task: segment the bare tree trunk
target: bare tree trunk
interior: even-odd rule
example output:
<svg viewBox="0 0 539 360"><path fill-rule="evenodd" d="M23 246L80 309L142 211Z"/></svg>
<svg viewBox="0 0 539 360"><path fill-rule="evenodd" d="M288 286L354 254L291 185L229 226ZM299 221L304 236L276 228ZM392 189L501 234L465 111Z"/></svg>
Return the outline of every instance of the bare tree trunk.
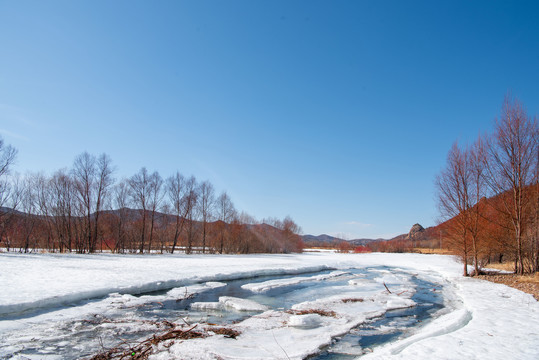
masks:
<svg viewBox="0 0 539 360"><path fill-rule="evenodd" d="M447 229L449 236L454 239L454 243L458 252L462 254L464 266L464 276L468 276L467 266L469 253L468 244L468 237L472 238L472 250L474 253L474 261L478 273L478 263L475 255L477 252L477 236L479 232L479 225L477 216L479 203L474 204L474 187L479 186L475 183L478 179L474 176L474 155L473 150L468 149L464 151L460 149L457 143L455 143L448 154L447 164L445 169L437 176L436 183L438 194L438 205L443 217L449 219Z"/></svg>
<svg viewBox="0 0 539 360"><path fill-rule="evenodd" d="M144 252L145 239L146 233L146 225L147 209L149 204L150 190L150 182L151 180L146 168L143 167L139 172L129 179L128 183L130 188L130 195L132 199L133 204L141 209L142 224L139 250L141 254Z"/></svg>
<svg viewBox="0 0 539 360"><path fill-rule="evenodd" d="M191 210L191 204L189 194L189 189L195 186L196 180L192 176L188 181L178 172L166 180L166 191L173 208L176 220L171 253L174 253L181 233L184 227L186 218Z"/></svg>
<svg viewBox="0 0 539 360"><path fill-rule="evenodd" d="M153 235L154 231L155 215L155 210L153 210L151 214L150 227L150 232L148 248L148 252L151 253L152 243Z"/></svg>
<svg viewBox="0 0 539 360"><path fill-rule="evenodd" d="M182 218L180 221L180 217L178 213L176 216L175 231L173 239L173 245L171 251L171 253L174 253L179 237L180 234L183 227L184 221Z"/></svg>
<svg viewBox="0 0 539 360"><path fill-rule="evenodd" d="M92 200L95 183L96 168L95 165L96 161L95 157L85 152L84 152L75 159L73 170L76 188L78 193L81 205L85 208L86 224L87 249L90 253L94 252L95 248L94 240L92 236L92 219L91 217L93 208L93 204Z"/></svg>
<svg viewBox="0 0 539 360"><path fill-rule="evenodd" d="M148 251L151 252L152 243L154 231L155 221L155 215L158 208L162 200L162 194L161 190L163 182L161 177L158 172L154 172L149 178L148 188L149 192L149 205L151 209L151 216L150 233Z"/></svg>
<svg viewBox="0 0 539 360"><path fill-rule="evenodd" d="M502 211L511 221L513 228L513 238L516 249L515 272L522 275L525 271L524 264L523 237L523 222L529 220L530 198L527 188L534 183L534 177L538 160L537 121L528 117L520 102L507 96L502 107L502 116L496 123L496 128L493 140L489 144L488 178L489 184L495 193L499 194L503 207ZM512 196L504 196L507 191L512 191Z"/></svg>
<svg viewBox="0 0 539 360"><path fill-rule="evenodd" d="M236 215L236 211L232 202L226 192L224 192L217 198L218 218L221 222L219 225L220 229L220 236L219 253L223 255L225 237L225 233L227 230L228 224L232 222Z"/></svg>
<svg viewBox="0 0 539 360"><path fill-rule="evenodd" d="M141 211L143 212L142 225L142 230L140 246L139 251L142 254L144 251L145 238L146 228L146 210L144 209Z"/></svg>
<svg viewBox="0 0 539 360"><path fill-rule="evenodd" d="M199 207L199 212L201 216L202 224L202 252L205 253L206 247L206 241L207 227L208 221L210 221L213 215L213 209L215 200L214 193L214 189L212 185L208 181L204 181L204 182L200 184L199 190L200 198L198 203Z"/></svg>

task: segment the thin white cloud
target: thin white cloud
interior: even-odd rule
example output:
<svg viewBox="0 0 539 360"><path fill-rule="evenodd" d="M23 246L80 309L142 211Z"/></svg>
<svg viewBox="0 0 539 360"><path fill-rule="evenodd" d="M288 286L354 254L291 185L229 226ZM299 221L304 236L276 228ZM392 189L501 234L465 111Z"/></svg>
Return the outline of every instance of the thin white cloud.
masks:
<svg viewBox="0 0 539 360"><path fill-rule="evenodd" d="M364 223L356 221L347 221L349 222L344 222L344 225L357 226L355 227L364 228L368 228L373 226L373 224Z"/></svg>
<svg viewBox="0 0 539 360"><path fill-rule="evenodd" d="M0 117L4 120L26 125L26 126L33 127L35 126L35 123L30 120L23 115L25 113L24 109L9 105L8 104L0 103Z"/></svg>
<svg viewBox="0 0 539 360"><path fill-rule="evenodd" d="M10 131L4 129L0 129L0 134L2 134L8 137L26 141L29 141L29 138L26 137Z"/></svg>

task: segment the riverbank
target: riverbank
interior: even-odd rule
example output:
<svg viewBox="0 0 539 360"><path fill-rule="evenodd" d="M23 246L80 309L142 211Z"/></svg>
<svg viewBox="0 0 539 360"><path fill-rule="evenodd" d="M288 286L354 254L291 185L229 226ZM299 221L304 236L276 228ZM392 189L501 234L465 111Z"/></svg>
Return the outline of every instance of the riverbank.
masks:
<svg viewBox="0 0 539 360"><path fill-rule="evenodd" d="M489 275L482 275L476 276L476 278L493 282L506 285L524 292L532 295L539 302L539 273L530 275L503 274Z"/></svg>

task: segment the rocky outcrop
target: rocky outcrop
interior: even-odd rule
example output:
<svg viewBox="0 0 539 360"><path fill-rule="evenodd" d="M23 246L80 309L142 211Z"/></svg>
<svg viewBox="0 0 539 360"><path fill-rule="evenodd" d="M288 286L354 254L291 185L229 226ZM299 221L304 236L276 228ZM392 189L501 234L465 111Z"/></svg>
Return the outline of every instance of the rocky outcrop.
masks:
<svg viewBox="0 0 539 360"><path fill-rule="evenodd" d="M422 225L421 225L417 223L413 225L408 234L406 237L406 240L412 240L417 238L418 236L419 235L425 231L425 230Z"/></svg>

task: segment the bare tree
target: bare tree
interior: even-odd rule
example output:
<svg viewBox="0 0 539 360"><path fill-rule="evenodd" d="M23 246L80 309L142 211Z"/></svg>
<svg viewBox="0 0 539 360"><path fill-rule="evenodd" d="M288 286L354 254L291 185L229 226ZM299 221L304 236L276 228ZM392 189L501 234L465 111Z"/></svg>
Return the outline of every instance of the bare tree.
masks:
<svg viewBox="0 0 539 360"><path fill-rule="evenodd" d="M300 226L297 224L295 222L290 216L286 216L283 221L283 231L286 238L286 247L285 252L295 251L294 252L302 251L303 247L302 241L299 235L302 231Z"/></svg>
<svg viewBox="0 0 539 360"><path fill-rule="evenodd" d="M163 199L163 194L162 190L163 180L158 172L153 172L150 176L148 200L149 208L151 212L150 215L150 231L148 247L148 251L151 252L152 243L154 231L155 223L155 219L157 211Z"/></svg>
<svg viewBox="0 0 539 360"><path fill-rule="evenodd" d="M207 230L208 226L208 222L212 220L215 200L215 192L212 184L208 181L205 181L200 184L199 189L199 200L198 204L199 208L199 213L201 217L202 227L202 252L205 253L206 248Z"/></svg>
<svg viewBox="0 0 539 360"><path fill-rule="evenodd" d="M24 189L23 182L20 176L17 175L12 177L11 181L4 180L0 181L0 186L4 186L7 188L4 189L2 201L0 205L12 209L6 211L0 210L0 242L4 242L8 252L11 246L11 240L7 232L13 227L16 211L21 204L23 197Z"/></svg>
<svg viewBox="0 0 539 360"><path fill-rule="evenodd" d="M502 210L509 219L513 228L513 235L516 251L515 271L520 274L525 272L523 246L523 236L525 232L526 220L529 216L530 208L532 201L532 192L528 190L528 186L533 185L538 159L537 120L529 117L519 101L506 96L502 109L501 118L496 120L495 131L492 139L488 144L488 183L494 193L499 194L509 191L511 196L499 196L503 206Z"/></svg>
<svg viewBox="0 0 539 360"><path fill-rule="evenodd" d="M172 223L170 213L171 215L173 211L169 203L164 200L161 209L161 215L158 222L160 224L157 228L157 238L159 241L159 249L161 254L163 254L170 243L171 223Z"/></svg>
<svg viewBox="0 0 539 360"><path fill-rule="evenodd" d="M146 231L146 222L147 210L149 206L150 198L150 184L151 180L147 170L144 166L139 172L131 177L128 182L130 187L130 194L132 202L135 206L139 208L141 215L142 220L141 227L141 238L139 248L140 253L144 252L145 239Z"/></svg>
<svg viewBox="0 0 539 360"><path fill-rule="evenodd" d="M174 253L180 235L183 229L188 209L186 202L187 180L178 172L167 179L166 188L169 200L172 206L173 212L176 219L175 223L172 248L170 253Z"/></svg>
<svg viewBox="0 0 539 360"><path fill-rule="evenodd" d="M45 225L46 237L46 242L44 247L53 251L53 253L56 249L57 238L53 234L54 221L51 215L52 195L50 185L50 179L42 174L36 174L34 177L34 189L36 196L37 212Z"/></svg>
<svg viewBox="0 0 539 360"><path fill-rule="evenodd" d="M12 185L10 181L7 179L0 179L0 222L4 213L4 212L2 208L9 202L11 194L12 189Z"/></svg>
<svg viewBox="0 0 539 360"><path fill-rule="evenodd" d="M487 192L487 188L485 176L486 156L485 140L479 136L475 143L466 151L467 165L467 171L469 175L470 186L467 188L469 192L468 197L469 203L467 204L469 233L470 233L475 273L477 276L479 273L479 255L481 249L485 230L484 220L486 211L486 204L480 200L486 200Z"/></svg>
<svg viewBox="0 0 539 360"><path fill-rule="evenodd" d="M129 196L130 192L129 185L127 180L123 180L114 187L113 192L113 203L117 211L116 238L115 251L120 252L124 252L126 248L127 236L127 232L126 228L128 220L128 216Z"/></svg>
<svg viewBox="0 0 539 360"><path fill-rule="evenodd" d="M249 230L252 226L258 224L255 218L247 213L243 211L236 216L232 223L233 235L233 241L231 245L233 253L240 253L247 254L245 253L255 252L255 246L256 240L253 233Z"/></svg>
<svg viewBox="0 0 539 360"><path fill-rule="evenodd" d="M2 242L2 236L3 230L7 224L7 219L4 218L9 214L2 209L6 205L10 198L12 187L10 183L7 178L11 167L15 161L17 153L16 149L10 145L6 145L0 136L0 230L1 228L0 237L0 242ZM8 212L11 214L13 212Z"/></svg>
<svg viewBox="0 0 539 360"><path fill-rule="evenodd" d="M187 243L186 254L191 254L196 231L194 224L196 217L197 205L199 197L199 188L195 178L192 176L186 181L186 187L184 204L187 223Z"/></svg>
<svg viewBox="0 0 539 360"><path fill-rule="evenodd" d="M10 211L9 209L5 208L9 203L12 198L13 190L13 184L6 179L0 179L0 243L5 242L9 252L10 244L9 239L5 239L8 227L9 227L11 218L13 217L14 211Z"/></svg>
<svg viewBox="0 0 539 360"><path fill-rule="evenodd" d="M93 237L96 244L99 237L99 220L101 212L110 195L110 190L114 182L112 175L114 170L112 165L112 161L108 155L103 153L96 159L96 179L95 184L96 188L95 193L95 214L94 233ZM101 241L100 247L102 251L103 246Z"/></svg>
<svg viewBox="0 0 539 360"><path fill-rule="evenodd" d="M94 195L96 171L96 160L94 156L86 152L85 152L76 157L73 168L73 177L75 182L75 186L81 206L84 210L86 219L85 226L85 235L87 239L87 250L91 253L95 251L96 245L96 240L92 235L92 221L91 217L94 206Z"/></svg>
<svg viewBox="0 0 539 360"><path fill-rule="evenodd" d="M0 179L9 173L11 167L15 161L17 153L17 150L10 145L6 145L0 136Z"/></svg>
<svg viewBox="0 0 539 360"><path fill-rule="evenodd" d="M538 272L539 270L539 146L537 146L536 153L537 153L536 158L534 182L534 192L535 198L533 202L534 206L533 205L534 211L532 224L532 236L534 239L533 243L534 245L534 256L535 258L533 262L534 263L534 267L533 271ZM539 129L536 129L535 143L539 143Z"/></svg>
<svg viewBox="0 0 539 360"><path fill-rule="evenodd" d="M217 211L217 215L219 222L218 226L219 236L219 253L222 254L226 235L226 231L228 226L233 220L236 216L236 211L232 202L226 192L223 192L218 198L216 204Z"/></svg>
<svg viewBox="0 0 539 360"><path fill-rule="evenodd" d="M72 207L73 223L74 245L76 252L81 254L88 251L88 241L87 210L84 205L84 203L80 200L80 196L79 192L77 188L77 183L73 176L70 176L73 182L74 194L74 199Z"/></svg>
<svg viewBox="0 0 539 360"><path fill-rule="evenodd" d="M52 218L56 228L56 233L58 237L61 252L65 250L71 252L73 247L73 232L74 228L73 221L73 212L72 208L74 204L74 198L76 197L73 180L65 170L58 170L52 177L50 181L51 203L50 209L51 207Z"/></svg>
<svg viewBox="0 0 539 360"><path fill-rule="evenodd" d="M470 194L471 180L470 176L468 154L459 148L458 144L455 142L449 152L445 169L436 177L436 184L438 195L438 204L442 217L451 220L448 227L448 234L456 244L464 263L464 276L468 275L467 269L469 252L468 235L469 227Z"/></svg>
<svg viewBox="0 0 539 360"><path fill-rule="evenodd" d="M22 184L22 197L21 206L22 210L25 214L21 218L22 225L21 228L21 234L22 240L20 243L22 246L21 250L25 253L29 252L32 241L33 239L33 247L35 251L36 245L34 231L37 224L37 218L36 214L38 207L38 203L36 191L35 180L34 175L26 175Z"/></svg>
<svg viewBox="0 0 539 360"><path fill-rule="evenodd" d="M281 230L277 233L274 231L269 232L263 236L265 243L265 251L270 252L278 252L282 253L297 252L301 252L303 248L303 243L301 238L299 235L301 232L301 227L295 223L293 219L289 216L287 216L282 220L275 218L267 218L262 221L265 224L272 225L270 227ZM344 248L346 241L344 241L342 250L351 250L351 247ZM345 238L344 234L341 238Z"/></svg>

